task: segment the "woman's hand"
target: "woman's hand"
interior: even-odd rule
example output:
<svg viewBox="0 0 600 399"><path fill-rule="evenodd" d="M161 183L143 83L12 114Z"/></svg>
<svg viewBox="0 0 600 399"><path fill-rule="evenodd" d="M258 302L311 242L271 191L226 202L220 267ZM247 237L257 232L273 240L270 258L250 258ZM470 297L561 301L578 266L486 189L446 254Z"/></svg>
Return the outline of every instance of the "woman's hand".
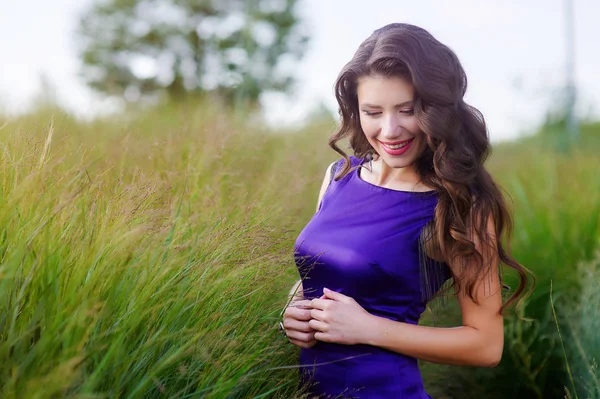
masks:
<svg viewBox="0 0 600 399"><path fill-rule="evenodd" d="M310 300L310 307L313 309L309 311L311 319L309 322L309 326L317 331L314 335L315 340L342 344L351 345L364 343L365 328L371 323L373 316L358 304L355 299L337 292L324 288L324 294L321 298Z"/></svg>
<svg viewBox="0 0 600 399"><path fill-rule="evenodd" d="M291 343L303 348L309 348L315 345L317 341L314 336L316 331L310 327L309 322L311 318L310 300L292 301L286 309L283 316L283 323L287 337Z"/></svg>

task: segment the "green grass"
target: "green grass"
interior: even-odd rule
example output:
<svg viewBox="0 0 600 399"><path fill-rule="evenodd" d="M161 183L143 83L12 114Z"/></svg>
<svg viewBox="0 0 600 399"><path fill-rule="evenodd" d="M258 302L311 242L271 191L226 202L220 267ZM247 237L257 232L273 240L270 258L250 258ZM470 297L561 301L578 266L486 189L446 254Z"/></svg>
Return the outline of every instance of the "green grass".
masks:
<svg viewBox="0 0 600 399"><path fill-rule="evenodd" d="M598 364L600 360L600 337L598 333L600 329L600 250L593 261L579 263L578 270L582 288L577 303L563 302L561 308L563 316L561 320L563 327L567 327L568 335L563 338L562 343L566 347L564 353L571 372L572 384L571 397L579 398L600 399L600 370ZM560 323L557 319L557 329Z"/></svg>
<svg viewBox="0 0 600 399"><path fill-rule="evenodd" d="M297 274L291 250L296 236L313 214L324 169L337 156L325 143L335 124L330 121L317 121L297 134L273 134L241 113L233 114L207 103L132 113L127 116L83 124L54 109L11 120L0 119L0 297L0 398L206 397L219 398L300 397L295 368L298 350L279 335L275 324ZM592 137L600 133L594 124L582 137L590 144L561 155L536 139L496 146L488 167L514 199L515 223L513 254L538 276L538 286L522 312L536 320L525 323L513 314L506 317L505 357L496 369L479 369L423 364L423 375L429 391L436 398L564 397L564 388L570 385L548 298L551 279L557 303L570 301L578 315L564 335L576 333L581 351L575 344L565 346L576 373L585 374L594 361L580 355L598 347L597 337L585 335L598 319L598 307L580 300L582 293L598 292L581 265L593 259L600 235L600 166ZM558 306L559 319L570 313L570 308ZM589 389L589 379L575 384L578 390ZM456 308L446 321L456 321Z"/></svg>
<svg viewBox="0 0 600 399"><path fill-rule="evenodd" d="M519 142L497 145L487 165L507 193L513 205L515 226L512 247L513 253L517 260L535 273L538 285L519 314L509 313L505 319L505 347L502 362L495 369L479 369L423 364L431 393L435 397L466 398L564 398L565 387L570 386L565 363L550 304L550 282L553 282L555 299L560 302L567 301L573 306L577 306L580 297L581 283L576 267L581 261L591 259L600 242L600 180L596 176L600 163L595 146L581 146L566 154L556 153L541 136ZM589 143L588 133L600 135L599 130L587 130L582 139ZM460 322L455 308L449 318L454 323ZM520 320L517 316L533 318L531 322ZM516 282L508 275L509 285L516 286ZM570 315L571 311L563 307L561 314ZM596 310L596 318L600 317L600 310Z"/></svg>

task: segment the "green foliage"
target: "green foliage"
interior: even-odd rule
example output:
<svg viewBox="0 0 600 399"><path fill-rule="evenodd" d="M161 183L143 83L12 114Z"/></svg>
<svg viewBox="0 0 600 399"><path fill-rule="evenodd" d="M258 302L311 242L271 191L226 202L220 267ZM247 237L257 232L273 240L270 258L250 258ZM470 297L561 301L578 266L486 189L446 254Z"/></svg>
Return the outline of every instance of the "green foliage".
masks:
<svg viewBox="0 0 600 399"><path fill-rule="evenodd" d="M209 91L217 93L229 103L255 103L264 90L286 91L293 82L291 65L303 56L308 37L301 31L296 10L297 0L108 0L96 3L81 19L78 35L80 40L80 55L83 62L82 75L89 85L98 91L108 95L123 96L133 102L141 98L155 100L166 94L172 100L180 100L185 97Z"/></svg>
<svg viewBox="0 0 600 399"><path fill-rule="evenodd" d="M591 399L600 399L600 336L598 332L600 328L600 250L594 259L588 262L583 262L578 265L578 271L582 287L577 303L570 301L563 301L560 307L563 316L560 321L561 326L566 328L567 335L563 338L563 343L567 348L565 354L572 370L572 378L575 385L574 396Z"/></svg>
<svg viewBox="0 0 600 399"><path fill-rule="evenodd" d="M298 233L313 214L325 166L338 157L325 144L334 124L328 119L297 134L269 134L240 110L234 113L212 103L191 102L85 124L51 110L15 120L0 119L0 297L0 398L115 397L298 398L296 369L298 350L277 333L276 323L297 273L290 250ZM427 390L435 398L564 398L565 387L571 387L549 300L551 280L557 314L579 397L593 397L598 370L598 273L593 261L600 237L600 192L598 148L591 144L559 155L532 138L521 142L497 145L487 166L511 196L516 221L512 249L516 259L535 273L539 284L520 312L507 312L504 358L496 368L482 369L421 363ZM443 323L461 323L455 303ZM514 276L508 275L508 284L515 286Z"/></svg>
<svg viewBox="0 0 600 399"><path fill-rule="evenodd" d="M554 298L558 301L569 301L571 308L561 308L558 315L572 318L573 310L580 300L581 281L576 270L579 262L593 258L600 235L600 182L596 175L600 167L600 160L597 156L598 146L575 146L567 153L558 153L544 142L544 135L525 140L495 145L493 154L487 164L492 174L506 190L514 211L514 233L512 243L512 253L520 263L534 272L537 280L536 289L519 312L509 312L505 318L505 347L502 362L495 369L478 369L424 364L426 376L433 397L464 398L564 398L565 387L570 386L565 363L550 304L550 281L554 283ZM600 131L584 126L581 141L589 144L592 140L588 135L597 135ZM517 285L513 275L507 275L509 286ZM453 315L453 325L461 320ZM600 318L600 311L596 307L596 318ZM534 320L530 321L520 320L523 316ZM577 352L571 351L570 356L578 357ZM585 316L591 317L592 311Z"/></svg>
<svg viewBox="0 0 600 399"><path fill-rule="evenodd" d="M293 267L289 249L297 213L307 205L303 199L314 194L301 168L290 168L284 161L299 162L292 154L292 142L287 138L249 132L247 127L210 105L186 108L168 108L142 115L134 123L118 120L82 125L58 115L38 122L44 115L3 123L0 183L0 296L0 398L43 397L181 397L189 393L206 397L250 397L269 391L293 388L288 370L266 370L289 364L294 349L284 343L275 327ZM287 177L294 181L288 192L278 189Z"/></svg>

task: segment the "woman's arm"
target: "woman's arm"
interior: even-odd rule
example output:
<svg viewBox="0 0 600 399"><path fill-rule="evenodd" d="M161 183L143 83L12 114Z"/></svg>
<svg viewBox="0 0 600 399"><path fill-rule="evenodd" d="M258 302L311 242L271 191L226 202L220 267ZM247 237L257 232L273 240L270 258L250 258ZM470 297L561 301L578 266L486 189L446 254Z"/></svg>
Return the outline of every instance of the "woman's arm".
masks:
<svg viewBox="0 0 600 399"><path fill-rule="evenodd" d="M463 288L458 298L462 314L462 326L453 328L440 328L414 325L395 321L372 315L372 322L365 330L364 343L380 347L414 357L429 361L448 364L493 367L497 365L501 359L504 342L503 317L499 312L502 304L501 289L498 273L498 255L496 249L486 257L486 252L481 249L480 243L476 239L475 244L484 257L484 262L492 262L491 270L479 279L474 292L477 303L471 300ZM487 234L494 237L495 233L493 220L489 218ZM456 278L461 278L460 266L449 263Z"/></svg>
<svg viewBox="0 0 600 399"><path fill-rule="evenodd" d="M331 168L335 162L332 162L327 168L322 183L318 197L318 199L316 207L316 212L319 210L322 198L324 194L330 183L331 169Z"/></svg>

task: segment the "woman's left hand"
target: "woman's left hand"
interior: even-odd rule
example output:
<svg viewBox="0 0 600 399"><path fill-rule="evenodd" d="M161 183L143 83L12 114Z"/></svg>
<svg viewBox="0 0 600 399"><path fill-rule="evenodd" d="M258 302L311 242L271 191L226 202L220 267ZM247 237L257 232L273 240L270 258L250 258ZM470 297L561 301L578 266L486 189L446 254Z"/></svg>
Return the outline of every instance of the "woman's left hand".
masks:
<svg viewBox="0 0 600 399"><path fill-rule="evenodd" d="M316 340L320 341L350 345L360 344L364 342L365 330L371 322L373 316L357 303L353 298L337 292L324 288L324 295L320 298L311 300L310 306L313 308L310 313L312 318L309 322L309 326L317 331L314 336Z"/></svg>

